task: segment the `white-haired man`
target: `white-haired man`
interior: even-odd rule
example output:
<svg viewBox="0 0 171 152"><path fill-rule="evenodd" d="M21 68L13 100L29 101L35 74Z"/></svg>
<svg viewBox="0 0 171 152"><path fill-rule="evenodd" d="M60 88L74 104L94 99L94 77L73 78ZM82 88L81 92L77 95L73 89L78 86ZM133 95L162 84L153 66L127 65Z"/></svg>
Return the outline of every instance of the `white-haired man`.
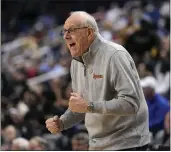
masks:
<svg viewBox="0 0 171 152"><path fill-rule="evenodd" d="M2 132L2 136L4 140L5 143L1 145L1 150L6 150L4 151L8 150L6 151L10 150L12 143L12 142L17 136L17 131L15 127L16 126L10 125L8 125L8 126L4 128L4 132Z"/></svg>
<svg viewBox="0 0 171 152"><path fill-rule="evenodd" d="M30 151L31 150L36 151L40 150L38 151L42 151L47 150L48 144L48 142L44 139L38 136L34 136L36 137L31 138L29 142Z"/></svg>
<svg viewBox="0 0 171 152"><path fill-rule="evenodd" d="M20 150L18 151L24 151L29 150L29 141L27 139L21 137L14 139L12 142L12 146L11 150L16 151Z"/></svg>
<svg viewBox="0 0 171 152"><path fill-rule="evenodd" d="M86 12L78 11L80 12L73 12L69 18L65 22L63 32L64 39L73 58L71 66L71 72L73 93L71 93L68 110L59 118L55 116L46 120L46 126L51 133L56 133L71 127L85 118L85 125L89 134L89 150L96 150L145 150L150 140L148 124L148 110L142 89L139 84L139 77L133 60L126 50L121 46L115 43L107 41L100 36L97 24L94 18Z"/></svg>

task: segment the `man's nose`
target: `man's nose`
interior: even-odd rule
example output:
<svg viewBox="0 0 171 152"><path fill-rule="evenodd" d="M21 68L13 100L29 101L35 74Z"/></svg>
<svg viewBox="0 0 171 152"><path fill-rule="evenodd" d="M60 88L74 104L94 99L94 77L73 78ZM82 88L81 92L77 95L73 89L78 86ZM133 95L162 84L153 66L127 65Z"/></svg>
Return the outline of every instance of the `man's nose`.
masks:
<svg viewBox="0 0 171 152"><path fill-rule="evenodd" d="M71 37L69 33L67 32L65 32L63 36L64 39L70 39Z"/></svg>

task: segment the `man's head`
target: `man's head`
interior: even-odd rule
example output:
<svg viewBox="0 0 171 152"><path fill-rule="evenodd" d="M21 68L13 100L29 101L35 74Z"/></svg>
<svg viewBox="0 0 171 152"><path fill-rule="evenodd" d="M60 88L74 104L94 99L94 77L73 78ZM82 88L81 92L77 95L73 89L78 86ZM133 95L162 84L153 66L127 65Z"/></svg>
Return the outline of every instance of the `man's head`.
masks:
<svg viewBox="0 0 171 152"><path fill-rule="evenodd" d="M72 138L72 150L75 151L83 151L81 150L85 151L83 150L87 151L89 146L88 145L89 137L88 139L88 134L83 132L82 132L75 134Z"/></svg>
<svg viewBox="0 0 171 152"><path fill-rule="evenodd" d="M29 142L30 146L30 150L46 150L47 146L47 141L44 139L40 137L36 136L36 137L31 138Z"/></svg>
<svg viewBox="0 0 171 152"><path fill-rule="evenodd" d="M11 150L16 151L24 151L29 150L29 141L23 138L20 137L15 139L12 141L12 146Z"/></svg>
<svg viewBox="0 0 171 152"><path fill-rule="evenodd" d="M155 95L157 84L156 79L152 76L148 76L146 77L142 79L141 79L140 83L143 89L143 90L145 97L147 100L153 98L154 94Z"/></svg>
<svg viewBox="0 0 171 152"><path fill-rule="evenodd" d="M17 134L16 128L12 125L7 126L4 130L4 137L7 142L11 142L12 140L16 138Z"/></svg>
<svg viewBox="0 0 171 152"><path fill-rule="evenodd" d="M76 57L81 56L85 53L93 41L95 37L95 36L98 32L98 28L97 24L95 20L92 16L85 12L81 11L79 11L71 13L70 17L65 21L63 32L64 39L69 49L72 56L72 57Z"/></svg>

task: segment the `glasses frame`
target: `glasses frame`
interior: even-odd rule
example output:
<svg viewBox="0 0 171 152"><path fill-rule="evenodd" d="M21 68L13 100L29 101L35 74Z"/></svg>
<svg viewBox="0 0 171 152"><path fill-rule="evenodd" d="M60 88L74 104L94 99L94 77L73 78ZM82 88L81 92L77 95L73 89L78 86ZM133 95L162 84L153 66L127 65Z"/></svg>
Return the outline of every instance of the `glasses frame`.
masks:
<svg viewBox="0 0 171 152"><path fill-rule="evenodd" d="M81 29L90 28L87 26L83 27L78 27L66 29L62 29L60 34L63 36L67 33L69 34L73 34L77 32L75 31Z"/></svg>

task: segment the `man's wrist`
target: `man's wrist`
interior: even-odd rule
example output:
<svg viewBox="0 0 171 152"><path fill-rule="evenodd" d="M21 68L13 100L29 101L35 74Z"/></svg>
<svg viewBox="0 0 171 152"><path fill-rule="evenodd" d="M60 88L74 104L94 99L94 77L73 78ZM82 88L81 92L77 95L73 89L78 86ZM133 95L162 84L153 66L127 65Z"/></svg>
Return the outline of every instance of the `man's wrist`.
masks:
<svg viewBox="0 0 171 152"><path fill-rule="evenodd" d="M64 124L62 120L60 118L60 131L63 131L64 129Z"/></svg>

